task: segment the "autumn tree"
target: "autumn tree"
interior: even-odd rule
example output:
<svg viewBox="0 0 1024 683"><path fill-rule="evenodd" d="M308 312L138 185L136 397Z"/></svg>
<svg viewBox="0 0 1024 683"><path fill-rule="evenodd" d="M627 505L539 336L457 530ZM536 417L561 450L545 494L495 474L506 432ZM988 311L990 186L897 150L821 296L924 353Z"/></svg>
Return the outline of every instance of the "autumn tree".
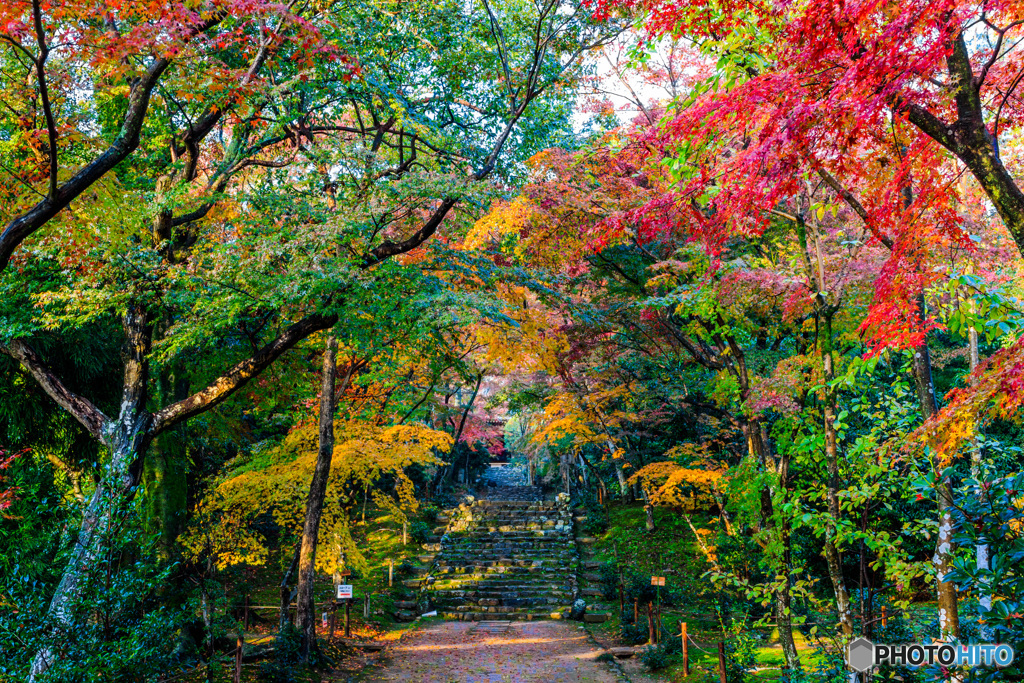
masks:
<svg viewBox="0 0 1024 683"><path fill-rule="evenodd" d="M38 4L5 6L8 58L32 74L37 99L17 90L18 106L30 102L32 126L13 155L28 161L50 99L85 129L106 131L104 115L127 121L110 145L61 186L60 131L48 124L44 169L11 183L28 197L48 186L48 197L12 214L4 239L5 259L30 236L54 283L39 301L48 312L42 318L31 314L34 294L8 302L6 352L112 454L85 512L75 548L49 609L54 625L71 627L81 568L99 553L99 534L136 490L150 443L177 425L225 401L291 348L364 304L393 270L388 260L418 248L433 236L462 198L484 190L482 181L496 171L514 172L515 149L530 149L531 137L549 128L560 106L555 86L570 85L585 51L602 42L609 29L592 21L579 7L548 3L519 14L512 6L398 5L393 8L361 5L352 12L273 15L258 7L212 9L208 18L174 4L167 7L168 32L148 33L133 5L124 18L82 16L80 33L61 9ZM32 337L44 327L56 331L113 318L120 320L125 347L122 395L114 413L69 388L36 349ZM46 49L57 26L67 26L67 66L106 59L119 66L86 91L98 106L70 111L78 84L66 79L61 97L51 93L45 67L60 64ZM173 69L168 55L187 55L189 44L137 44L138 35L181 36L209 51L210 67ZM183 395L154 396L153 381L178 362L194 377ZM339 221L326 220L323 209L336 183L357 210ZM194 368L184 358L208 351L220 357L217 372ZM49 644L35 654L32 680L43 674L55 651ZM110 174L111 169L138 148L130 173ZM145 120L156 128L151 145L140 146ZM108 97L128 77L128 100ZM467 26L480 40L462 42ZM140 80L131 80L138 61L144 65ZM58 211L76 197L75 211ZM399 32L396 20L418 30ZM420 64L433 64L426 82ZM422 41L417 31L429 32L433 41ZM205 79L205 72L235 80ZM236 45L240 54L219 53Z"/></svg>

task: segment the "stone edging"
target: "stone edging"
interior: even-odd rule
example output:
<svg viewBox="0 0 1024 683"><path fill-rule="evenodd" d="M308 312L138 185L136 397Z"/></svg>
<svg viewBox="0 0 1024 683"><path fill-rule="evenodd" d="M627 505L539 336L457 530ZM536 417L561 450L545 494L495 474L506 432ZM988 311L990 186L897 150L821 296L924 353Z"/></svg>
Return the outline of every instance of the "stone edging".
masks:
<svg viewBox="0 0 1024 683"><path fill-rule="evenodd" d="M613 656L611 659L605 662L609 669L616 677L620 683L632 683L618 659ZM604 653L610 653L610 650L604 647L585 624L581 622L581 626L586 634L589 641Z"/></svg>

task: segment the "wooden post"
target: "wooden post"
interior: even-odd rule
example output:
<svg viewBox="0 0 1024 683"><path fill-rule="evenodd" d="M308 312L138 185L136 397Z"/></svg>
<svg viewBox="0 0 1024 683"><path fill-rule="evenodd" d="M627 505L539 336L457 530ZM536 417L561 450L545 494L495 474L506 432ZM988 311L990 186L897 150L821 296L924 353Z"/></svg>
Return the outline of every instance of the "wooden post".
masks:
<svg viewBox="0 0 1024 683"><path fill-rule="evenodd" d="M394 563L393 558L389 558L388 584L389 588L393 586Z"/></svg>
<svg viewBox="0 0 1024 683"><path fill-rule="evenodd" d="M370 605L369 594L364 595L364 608L363 613L364 619L369 619L370 615Z"/></svg>
<svg viewBox="0 0 1024 683"><path fill-rule="evenodd" d="M235 654L234 683L241 683L241 679L244 641L242 634L239 634L237 640L237 648Z"/></svg>
<svg viewBox="0 0 1024 683"><path fill-rule="evenodd" d="M208 683L213 683L214 679L213 662L214 664L214 640L207 632L207 640L209 641L207 665L206 666L206 678Z"/></svg>
<svg viewBox="0 0 1024 683"><path fill-rule="evenodd" d="M647 606L647 615L649 631L649 643L656 643L656 635L654 626L653 613L653 605L650 601Z"/></svg>
<svg viewBox="0 0 1024 683"><path fill-rule="evenodd" d="M619 580L619 598L620 616L620 620L624 615L624 584L621 565L618 566Z"/></svg>
<svg viewBox="0 0 1024 683"><path fill-rule="evenodd" d="M336 626L336 617L338 606L337 599L336 596L333 602L333 607L330 619L329 630L329 640L333 640Z"/></svg>
<svg viewBox="0 0 1024 683"><path fill-rule="evenodd" d="M687 622L681 622L680 626L681 632L681 639L683 662L683 673L684 677L689 675L688 647L687 626Z"/></svg>
<svg viewBox="0 0 1024 683"><path fill-rule="evenodd" d="M881 624L882 628L887 628L887 609L884 605L881 608Z"/></svg>
<svg viewBox="0 0 1024 683"><path fill-rule="evenodd" d="M408 529L408 521L404 519L402 529L402 542L403 546L407 545L407 541L408 535L407 531Z"/></svg>
<svg viewBox="0 0 1024 683"><path fill-rule="evenodd" d="M351 637L350 623L350 611L351 599L346 599L345 604L345 635L346 639Z"/></svg>
<svg viewBox="0 0 1024 683"><path fill-rule="evenodd" d="M720 683L727 683L726 672L726 668L724 648L724 642L718 642L718 663Z"/></svg>
<svg viewBox="0 0 1024 683"><path fill-rule="evenodd" d="M634 621L634 625L638 620L638 599L636 596L634 599L634 607L633 611Z"/></svg>

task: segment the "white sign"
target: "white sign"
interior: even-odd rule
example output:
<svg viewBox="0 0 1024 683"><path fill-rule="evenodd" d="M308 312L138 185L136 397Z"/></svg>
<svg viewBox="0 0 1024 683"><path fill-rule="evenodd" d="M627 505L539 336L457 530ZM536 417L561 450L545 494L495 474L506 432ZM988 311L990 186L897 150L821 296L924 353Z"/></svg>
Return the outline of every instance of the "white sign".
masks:
<svg viewBox="0 0 1024 683"><path fill-rule="evenodd" d="M351 599L353 596L353 586L349 584L343 584L337 586L337 599Z"/></svg>

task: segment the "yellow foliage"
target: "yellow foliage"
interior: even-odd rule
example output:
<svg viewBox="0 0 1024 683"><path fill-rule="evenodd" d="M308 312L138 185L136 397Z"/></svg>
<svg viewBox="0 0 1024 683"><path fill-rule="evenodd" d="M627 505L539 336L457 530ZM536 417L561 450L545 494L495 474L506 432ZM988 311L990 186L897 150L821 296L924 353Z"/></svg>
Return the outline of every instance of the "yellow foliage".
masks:
<svg viewBox="0 0 1024 683"><path fill-rule="evenodd" d="M506 236L518 235L534 213L532 203L524 196L519 196L510 202L496 202L490 211L475 223L466 236L465 241L465 246L470 249L486 249L492 247L494 242L501 243Z"/></svg>
<svg viewBox="0 0 1024 683"><path fill-rule="evenodd" d="M616 428L622 423L637 420L637 415L628 412L610 409L614 402L627 398L629 394L628 388L622 384L607 389L595 391L584 398L572 393L563 393L557 394L549 400L545 407L543 415L544 425L532 436L535 442L552 446L566 437L571 437L573 446L579 446L590 443L604 444L611 440L608 434L609 430ZM594 431L598 425L601 431Z"/></svg>
<svg viewBox="0 0 1024 683"><path fill-rule="evenodd" d="M692 469L683 467L672 461L662 461L645 465L627 480L631 484L641 483L652 505L681 509L690 512L714 503L714 495L722 476L721 472L705 469Z"/></svg>
<svg viewBox="0 0 1024 683"><path fill-rule="evenodd" d="M203 513L186 533L183 542L193 560L207 555L220 569L235 564L259 565L266 561L268 552L264 538L250 526L257 517L269 512L280 527L297 537L301 532L309 488L317 456L318 441L316 424L295 429L272 454L272 464L247 470L244 463L222 481L199 506ZM358 567L363 559L349 532L348 511L361 493L369 489L385 476L395 477L397 501L374 490L374 501L388 499L387 509L403 514L416 510L414 487L404 470L413 465L443 465L435 453L449 453L452 443L451 435L419 425L377 426L369 423L336 421L335 426L336 438L317 551L317 569L332 574L337 568L339 544L350 565Z"/></svg>
<svg viewBox="0 0 1024 683"><path fill-rule="evenodd" d="M568 343L565 337L549 319L550 312L536 303L534 295L524 288L507 285L498 285L494 290L506 303L501 312L508 318L508 322L482 325L475 328L476 340L486 350L483 361L490 365L496 364L506 368L527 369L546 372L551 375L558 375L560 359L568 349Z"/></svg>

